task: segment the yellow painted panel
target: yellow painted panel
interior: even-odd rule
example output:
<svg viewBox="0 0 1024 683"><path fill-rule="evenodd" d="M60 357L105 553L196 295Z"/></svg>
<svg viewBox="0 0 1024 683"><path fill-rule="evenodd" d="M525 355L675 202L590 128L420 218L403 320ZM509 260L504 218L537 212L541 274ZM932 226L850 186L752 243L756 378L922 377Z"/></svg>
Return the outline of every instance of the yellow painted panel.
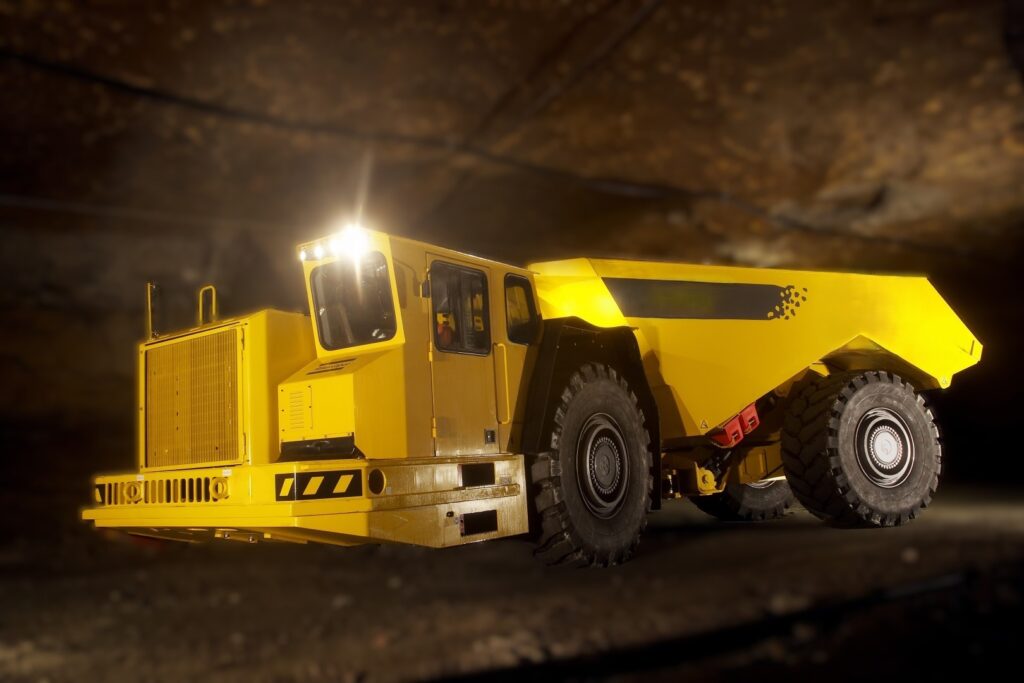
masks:
<svg viewBox="0 0 1024 683"><path fill-rule="evenodd" d="M436 428L435 453L442 456L493 453L498 452L497 433L498 427L494 357L493 348L487 347L485 355L441 351L434 346L431 330L431 364L434 414ZM493 309L496 298L490 270L479 263L427 253L429 268L438 263L445 263L483 273L488 285L488 295ZM485 429L494 434L494 440L489 444L485 438ZM490 322L493 343L493 312ZM497 296L504 298L500 289Z"/></svg>
<svg viewBox="0 0 1024 683"><path fill-rule="evenodd" d="M271 462L278 457L279 431L278 384L313 358L315 353L308 317L299 314L270 310L265 310L247 317L243 332L245 341L244 356L248 390L246 394L248 405L246 428L248 439L250 461L255 464Z"/></svg>
<svg viewBox="0 0 1024 683"><path fill-rule="evenodd" d="M431 326L428 298L422 296L422 286L426 277L425 249L421 244L407 240L391 238L396 278L399 288L398 303L407 341L402 350L402 362L400 375L390 381L400 383L400 388L392 388L393 406L384 412L393 423L398 409L404 410L405 446L389 453L389 457L405 457L414 458L432 456L434 447L432 428L433 410L430 365L428 358Z"/></svg>
<svg viewBox="0 0 1024 683"><path fill-rule="evenodd" d="M351 359L350 363L335 366L329 365L325 368L318 360L308 365L280 385L278 391L278 417L280 441L286 442L339 437L353 434L356 428L354 382L354 366L365 363L367 359Z"/></svg>
<svg viewBox="0 0 1024 683"><path fill-rule="evenodd" d="M406 357L399 348L378 354L368 355L360 364L356 365L353 376L355 435L356 446L369 458L402 458L409 457L407 433L408 427L405 418L408 405L404 376ZM419 362L426 365L425 352Z"/></svg>
<svg viewBox="0 0 1024 683"><path fill-rule="evenodd" d="M890 357L899 358L916 371L914 379L922 388L947 387L953 375L980 360L981 345L925 278L678 264L651 262L576 259L571 261L533 264L544 317L577 316L598 326L627 325L635 328L647 375L659 404L666 438L704 433L722 423L751 402L822 359L840 367L887 367ZM619 306L607 283L619 280L697 284L676 295L671 285L642 285L629 290L643 294L626 302L643 315L633 317ZM778 308L765 307L760 317L723 308L716 313L715 291L749 310L751 302L742 299L746 290L756 299L774 288L779 294ZM687 308L686 317L671 317L674 306ZM744 290L743 285L768 285ZM724 286L708 289L705 284Z"/></svg>
<svg viewBox="0 0 1024 683"><path fill-rule="evenodd" d="M324 476L313 476L308 482L303 491L302 495L307 496L315 495L318 491L324 479Z"/></svg>
<svg viewBox="0 0 1024 683"><path fill-rule="evenodd" d="M336 485L333 490L334 493L340 493L346 491L349 487L352 482L354 475L343 475L340 476Z"/></svg>

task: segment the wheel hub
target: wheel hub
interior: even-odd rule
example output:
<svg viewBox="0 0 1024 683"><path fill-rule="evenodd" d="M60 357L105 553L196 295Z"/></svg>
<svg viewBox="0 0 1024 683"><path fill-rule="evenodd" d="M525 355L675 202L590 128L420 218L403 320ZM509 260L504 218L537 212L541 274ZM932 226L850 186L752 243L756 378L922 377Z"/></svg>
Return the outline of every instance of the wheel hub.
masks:
<svg viewBox="0 0 1024 683"><path fill-rule="evenodd" d="M865 476L873 483L883 488L894 488L905 482L912 471L915 457L913 440L909 429L903 419L893 410L886 408L875 408L870 410L860 419L857 430L856 454L859 467Z"/></svg>
<svg viewBox="0 0 1024 683"><path fill-rule="evenodd" d="M618 450L613 440L607 436L603 436L596 440L593 446L593 455L590 461L591 476L599 492L607 494L612 492L620 479L622 466Z"/></svg>
<svg viewBox="0 0 1024 683"><path fill-rule="evenodd" d="M890 469L897 465L903 454L903 446L895 430L888 426L878 426L870 437L869 448L869 454L875 464L884 469Z"/></svg>
<svg viewBox="0 0 1024 683"><path fill-rule="evenodd" d="M628 460L624 439L618 426L609 415L597 414L590 417L584 425L577 446L577 478L582 499L594 515L604 518L611 517L618 511L625 496L628 479Z"/></svg>

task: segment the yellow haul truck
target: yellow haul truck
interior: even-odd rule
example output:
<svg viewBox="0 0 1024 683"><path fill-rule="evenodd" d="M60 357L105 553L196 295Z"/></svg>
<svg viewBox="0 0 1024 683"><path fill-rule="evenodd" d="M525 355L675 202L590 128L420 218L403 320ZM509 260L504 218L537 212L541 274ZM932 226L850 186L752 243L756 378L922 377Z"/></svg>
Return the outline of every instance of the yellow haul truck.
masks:
<svg viewBox="0 0 1024 683"><path fill-rule="evenodd" d="M94 503L82 516L99 526L163 539L321 542L343 545L392 542L441 547L534 532L544 562L607 566L626 560L635 548L649 513L666 498L689 497L704 511L726 520L779 518L796 498L814 514L837 526L891 527L913 519L934 495L942 465L939 433L921 391L946 388L955 374L980 360L982 346L924 277L901 277L581 258L516 267L352 226L339 234L298 247L311 316L268 310L232 319L216 320L215 292L201 291L199 325L191 330L150 337L138 347L138 453L134 471L95 478ZM206 294L212 294L214 313L204 320Z"/></svg>

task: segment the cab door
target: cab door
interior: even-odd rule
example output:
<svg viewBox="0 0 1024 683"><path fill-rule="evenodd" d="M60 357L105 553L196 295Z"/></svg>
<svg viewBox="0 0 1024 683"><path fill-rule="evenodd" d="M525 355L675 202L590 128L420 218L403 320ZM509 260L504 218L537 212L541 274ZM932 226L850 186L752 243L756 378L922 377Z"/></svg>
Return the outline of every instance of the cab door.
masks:
<svg viewBox="0 0 1024 683"><path fill-rule="evenodd" d="M499 452L495 388L494 360L490 312L489 270L476 264L428 254L427 259L430 286L431 330L431 365L433 394L435 455L444 456L495 453Z"/></svg>
<svg viewBox="0 0 1024 683"><path fill-rule="evenodd" d="M492 284L495 288L494 301L498 309L493 316L493 328L497 405L497 414L499 426L499 444L504 452L521 453L520 439L524 420L526 383L525 370L530 349L537 341L540 325L540 319L531 281L526 273L500 273Z"/></svg>

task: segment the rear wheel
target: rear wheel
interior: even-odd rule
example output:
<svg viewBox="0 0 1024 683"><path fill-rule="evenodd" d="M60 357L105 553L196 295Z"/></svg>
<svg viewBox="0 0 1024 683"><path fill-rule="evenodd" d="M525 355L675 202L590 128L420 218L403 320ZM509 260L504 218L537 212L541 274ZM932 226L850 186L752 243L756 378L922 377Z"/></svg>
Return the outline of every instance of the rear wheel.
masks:
<svg viewBox="0 0 1024 683"><path fill-rule="evenodd" d="M762 521L780 518L787 514L794 501L793 493L785 480L775 480L771 481L743 484L735 483L727 484L722 492L715 494L690 498L694 505L704 512L723 521Z"/></svg>
<svg viewBox="0 0 1024 683"><path fill-rule="evenodd" d="M930 502L936 490L941 469L941 446L934 418L923 397L908 383L896 375L884 372L865 372L834 375L809 381L797 395L787 413L783 435L783 463L787 478L797 498L812 513L837 526L887 527L902 524L917 516Z"/></svg>
<svg viewBox="0 0 1024 683"><path fill-rule="evenodd" d="M649 434L635 395L621 376L612 368L598 364L588 364L572 375L556 410L549 451L538 456L531 466L535 507L540 534L537 555L548 564L562 564L607 566L622 562L630 557L639 541L650 507L653 482Z"/></svg>

